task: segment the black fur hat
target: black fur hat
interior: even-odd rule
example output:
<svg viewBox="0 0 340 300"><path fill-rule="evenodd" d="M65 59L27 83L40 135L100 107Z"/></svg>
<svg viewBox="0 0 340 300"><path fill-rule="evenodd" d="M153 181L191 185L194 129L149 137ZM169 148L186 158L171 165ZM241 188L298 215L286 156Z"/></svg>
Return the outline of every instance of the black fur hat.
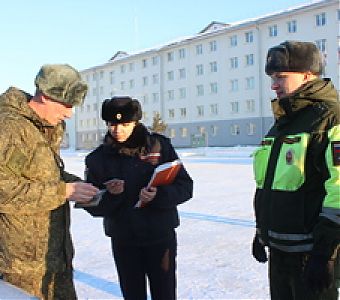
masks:
<svg viewBox="0 0 340 300"><path fill-rule="evenodd" d="M107 122L119 124L117 123L125 123L133 121L139 121L142 117L142 111L140 103L137 100L127 96L115 96L110 99L106 99L102 104L102 108L101 115L103 120Z"/></svg>
<svg viewBox="0 0 340 300"><path fill-rule="evenodd" d="M320 52L314 43L309 42L291 41L286 41L273 47L268 50L267 59L265 69L266 74L270 75L275 72L312 72L313 74L320 75L322 72L323 66Z"/></svg>

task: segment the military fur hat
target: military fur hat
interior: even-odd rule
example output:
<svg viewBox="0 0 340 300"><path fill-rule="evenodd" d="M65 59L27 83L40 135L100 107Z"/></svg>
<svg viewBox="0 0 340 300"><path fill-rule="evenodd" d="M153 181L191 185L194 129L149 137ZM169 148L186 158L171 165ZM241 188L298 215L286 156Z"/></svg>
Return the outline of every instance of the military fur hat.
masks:
<svg viewBox="0 0 340 300"><path fill-rule="evenodd" d="M127 96L116 96L109 99L104 100L102 107L101 116L102 114L102 119L106 121L114 124L131 122L132 121L139 121L142 117L142 111L141 106L138 100L131 98Z"/></svg>
<svg viewBox="0 0 340 300"><path fill-rule="evenodd" d="M75 105L81 105L86 95L88 88L87 84L83 81L81 79L79 72L69 65L65 64L47 64L42 66L37 75L35 79L35 84L38 90L42 92L45 95L53 100L74 106Z"/></svg>
<svg viewBox="0 0 340 300"><path fill-rule="evenodd" d="M290 41L286 41L273 47L268 50L267 59L265 69L266 74L270 75L275 72L310 72L314 74L318 75L322 73L322 62L321 55L318 49L315 44L310 42Z"/></svg>

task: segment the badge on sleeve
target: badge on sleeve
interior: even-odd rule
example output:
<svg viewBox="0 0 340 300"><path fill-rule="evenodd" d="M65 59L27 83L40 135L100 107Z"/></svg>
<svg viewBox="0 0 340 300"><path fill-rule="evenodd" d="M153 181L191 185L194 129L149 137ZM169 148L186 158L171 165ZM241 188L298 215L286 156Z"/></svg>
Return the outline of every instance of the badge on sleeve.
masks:
<svg viewBox="0 0 340 300"><path fill-rule="evenodd" d="M333 162L334 166L340 166L340 141L333 141L335 142L331 142L331 146L332 152Z"/></svg>
<svg viewBox="0 0 340 300"><path fill-rule="evenodd" d="M7 162L6 166L16 174L20 175L22 171L28 160L28 159L18 148L14 148Z"/></svg>

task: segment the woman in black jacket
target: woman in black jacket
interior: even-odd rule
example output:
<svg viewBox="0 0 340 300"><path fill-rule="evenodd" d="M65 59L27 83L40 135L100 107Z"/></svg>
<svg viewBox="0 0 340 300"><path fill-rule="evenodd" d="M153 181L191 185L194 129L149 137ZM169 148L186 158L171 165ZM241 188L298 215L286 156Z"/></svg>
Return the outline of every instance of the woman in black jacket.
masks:
<svg viewBox="0 0 340 300"><path fill-rule="evenodd" d="M102 198L97 206L85 208L91 215L104 217L104 224L105 234L111 238L113 255L119 276L120 285L124 298L133 300L146 299L146 278L148 278L152 300L165 300L176 299L176 254L177 246L175 229L179 224L177 205L189 200L192 196L193 182L183 165L172 184L156 187L146 188L154 170L159 164L176 160L178 157L169 139L160 134L150 133L140 121L142 114L141 107L138 101L127 97L114 97L104 101L102 107L102 119L108 124L108 130L103 143L86 157L86 165L87 181L103 190ZM145 204L141 207L135 207L139 200Z"/></svg>

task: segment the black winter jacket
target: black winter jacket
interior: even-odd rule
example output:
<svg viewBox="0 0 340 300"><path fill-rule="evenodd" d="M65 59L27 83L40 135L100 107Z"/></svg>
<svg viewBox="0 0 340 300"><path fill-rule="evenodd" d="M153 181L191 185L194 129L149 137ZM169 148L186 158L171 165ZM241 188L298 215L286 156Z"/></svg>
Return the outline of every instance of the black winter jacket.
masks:
<svg viewBox="0 0 340 300"><path fill-rule="evenodd" d="M262 240L271 247L287 252L313 252L330 258L340 244L340 191L339 178L340 174L339 157L337 148L340 144L340 106L337 93L330 80L317 79L306 84L290 97L280 99L276 116L277 120L264 139L261 146L255 153L254 166L257 188L255 196L255 208L257 229Z"/></svg>
<svg viewBox="0 0 340 300"><path fill-rule="evenodd" d="M116 143L108 133L105 142L87 156L85 161L86 165L87 181L102 189L106 188L103 183L113 178L121 179L125 181L123 194L113 195L108 192L104 193L103 198L97 207L85 208L92 216L104 216L104 224L105 234L118 242L135 245L148 245L165 239L179 224L177 205L189 200L192 196L193 182L183 166L179 172L174 182L170 185L158 187L156 197L146 206L142 208L135 208L141 189L146 186L155 168L160 164L179 159L169 139L159 134L151 133L141 124L137 124L132 134L125 143ZM161 152L158 161L147 161L147 153Z"/></svg>

